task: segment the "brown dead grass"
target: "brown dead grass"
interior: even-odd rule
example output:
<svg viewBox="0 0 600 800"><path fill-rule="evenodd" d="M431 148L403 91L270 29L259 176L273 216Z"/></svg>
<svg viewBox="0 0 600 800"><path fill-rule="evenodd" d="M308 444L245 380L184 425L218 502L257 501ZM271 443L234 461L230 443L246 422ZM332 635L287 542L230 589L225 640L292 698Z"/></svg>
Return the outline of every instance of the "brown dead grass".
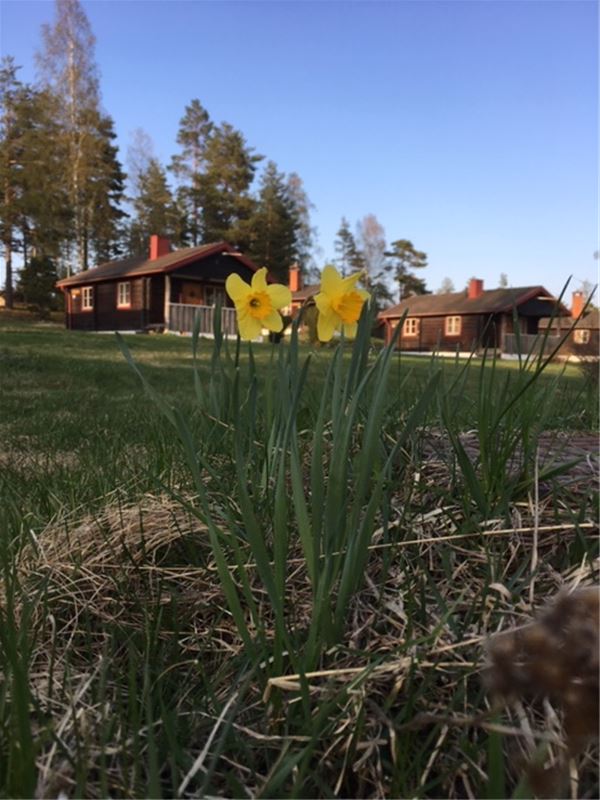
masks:
<svg viewBox="0 0 600 800"><path fill-rule="evenodd" d="M390 786L384 763L399 758L402 735L421 736L440 730L421 777L421 785L442 774L445 797L473 796L469 771L486 772L485 735L494 730L504 733L510 753L509 768L516 783L542 742L546 748L546 765L563 768L568 745L561 707L549 696L541 704L520 696L505 708L503 721L497 721L491 699L476 707L468 699L478 694L489 636L524 623L557 592L570 592L598 581L598 563L583 562L561 573L550 565L561 562L576 530L572 523L556 523L556 511L548 502L535 510L530 503L514 505L514 528L504 529L499 520L470 535L456 533L459 512L438 507L415 519L394 544L383 541L383 530L374 539L364 587L352 603L344 642L326 655L321 669L306 676L315 709L326 700L335 700L337 722L319 750L319 763L340 794L369 797L389 796ZM145 623L143 607L171 604L177 597L178 643L181 664L202 656L205 668L221 674L220 694L223 705L231 700L231 681L242 645L226 606L204 526L192 514L166 496L147 496L136 507L112 502L99 515L55 522L22 550L17 568L25 596L31 597L39 585L46 586L44 601L34 605L33 617L37 631L33 688L37 701L51 709L64 741L76 744L78 715L84 716L91 741L101 728L100 711L88 698L89 685L100 663L107 626L117 625L139 631ZM251 686L244 711L237 716L233 726L250 739L278 743L286 715L299 698L298 676L286 672ZM288 580L290 623L301 630L312 613L310 587L299 552L292 555ZM73 784L69 765L59 761L51 746L40 759L40 797ZM506 587L524 559L540 563L533 598L527 583L518 594ZM597 752L587 749L578 755L572 766L581 782L597 772ZM237 764L238 777L252 796L259 794L268 774L252 774ZM466 764L460 746L466 730L473 741L480 742L478 763ZM247 571L264 619L271 613L251 564ZM422 594L428 612L415 620L410 617L409 597ZM479 613L457 639L455 621L468 616L476 605ZM119 782L119 754L123 744L115 745L110 760L116 786ZM68 670L71 691L57 704L57 689ZM500 555L491 582L487 577L490 549ZM408 696L417 697L409 717L397 722ZM453 613L446 617L434 596L438 591ZM589 535L597 535L597 528L590 520L579 527ZM89 662L90 645L99 655L95 666ZM166 623L159 634L168 639L174 632ZM457 693L465 698L460 711L455 707ZM50 670L48 653L55 651L55 662ZM232 770L225 754L220 766ZM360 719L359 741L353 734Z"/></svg>

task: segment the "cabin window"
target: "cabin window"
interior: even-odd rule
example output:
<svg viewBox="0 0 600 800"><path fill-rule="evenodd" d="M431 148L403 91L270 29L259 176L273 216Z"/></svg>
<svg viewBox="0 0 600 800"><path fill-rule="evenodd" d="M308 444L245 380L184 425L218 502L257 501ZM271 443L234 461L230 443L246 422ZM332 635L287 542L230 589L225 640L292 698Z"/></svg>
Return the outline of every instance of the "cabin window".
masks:
<svg viewBox="0 0 600 800"><path fill-rule="evenodd" d="M577 344L588 344L590 339L590 333L589 329L574 329L574 342Z"/></svg>
<svg viewBox="0 0 600 800"><path fill-rule="evenodd" d="M404 323L403 328L403 336L417 336L419 332L419 318L407 318Z"/></svg>
<svg viewBox="0 0 600 800"><path fill-rule="evenodd" d="M117 308L129 308L131 305L131 282L121 282L117 284Z"/></svg>
<svg viewBox="0 0 600 800"><path fill-rule="evenodd" d="M206 286L204 292L205 305L210 306L216 306L219 302L222 308L227 305L226 296L224 289L220 287L210 286Z"/></svg>
<svg viewBox="0 0 600 800"><path fill-rule="evenodd" d="M445 334L448 336L453 336L460 335L461 331L461 316L450 316L445 318Z"/></svg>
<svg viewBox="0 0 600 800"><path fill-rule="evenodd" d="M82 288L82 310L93 310L93 287L87 286Z"/></svg>

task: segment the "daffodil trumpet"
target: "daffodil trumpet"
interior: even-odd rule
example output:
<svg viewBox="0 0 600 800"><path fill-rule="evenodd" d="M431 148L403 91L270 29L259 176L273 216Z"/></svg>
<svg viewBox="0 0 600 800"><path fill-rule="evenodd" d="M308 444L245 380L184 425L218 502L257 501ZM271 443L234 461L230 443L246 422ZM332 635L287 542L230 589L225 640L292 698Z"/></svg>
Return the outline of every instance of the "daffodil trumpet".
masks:
<svg viewBox="0 0 600 800"><path fill-rule="evenodd" d="M364 303L370 298L370 294L356 285L362 276L362 272L358 272L346 277L341 276L335 267L328 265L323 268L320 291L315 297L315 302L318 310L317 329L317 336L321 342L330 341L336 331L341 331L347 338L355 338L358 322Z"/></svg>
<svg viewBox="0 0 600 800"><path fill-rule="evenodd" d="M257 338L265 328L273 332L281 332L283 328L283 321L280 310L291 305L291 293L288 288L280 284L267 284L267 268L261 268L254 273L250 284L246 283L238 274L232 274L227 277L225 285L226 292L233 302L236 310L239 335L242 340L252 340Z"/></svg>

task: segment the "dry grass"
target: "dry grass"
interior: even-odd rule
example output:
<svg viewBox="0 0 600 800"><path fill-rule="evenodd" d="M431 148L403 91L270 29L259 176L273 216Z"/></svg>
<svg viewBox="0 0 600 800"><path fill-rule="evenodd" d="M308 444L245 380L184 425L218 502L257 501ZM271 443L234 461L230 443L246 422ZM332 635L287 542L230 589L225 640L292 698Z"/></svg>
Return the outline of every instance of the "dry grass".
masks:
<svg viewBox="0 0 600 800"><path fill-rule="evenodd" d="M474 797L473 774L486 777L486 737L495 732L503 735L509 757L509 771L516 785L542 745L546 763L562 770L569 743L562 721L563 710L552 699L518 698L499 719L497 709L480 691L485 648L489 636L519 625L558 591L569 592L597 581L598 563L583 562L561 573L553 568L575 535L575 526L554 521L549 504L533 517L530 505L514 507L515 529L507 530L496 521L471 535L456 534L457 510L439 507L415 520L393 544L375 539L365 587L353 600L344 642L327 653L320 670L303 676L314 713L326 704L332 706L328 736L317 744L313 762L336 792L344 796L383 797L398 791L390 782L390 764L401 767L404 737L422 740L425 751L419 782L425 795L432 780L439 796ZM103 705L91 697L91 688L105 670L104 647L109 626L140 631L147 625L146 608L165 609L158 636L165 639L176 636L178 659L166 668L176 674L201 659L203 669L220 674L218 705L230 712L240 686L234 681L242 647L219 584L205 527L169 497L146 496L139 506L108 505L98 516L54 522L22 550L17 570L25 597L31 598L39 585L45 585L44 597L32 606L37 635L32 670L35 699L52 716L61 744L73 751L84 736L91 770L102 757L114 793L130 796L126 775L121 772L121 758L129 743L116 735L110 744L99 741L110 705L118 702L120 674L126 659L109 667ZM303 733L285 731L302 694L298 674L269 674L268 666L248 684L242 707L236 707L231 730L267 751L302 745ZM73 790L76 775L54 740L40 753L38 797ZM212 781L226 793L225 776L233 771L250 796L258 796L272 775L266 757L263 771L250 769L225 750L220 755ZM310 617L312 598L301 558L291 559L288 580L290 624L301 629ZM583 749L570 763L580 785L594 785L597 751ZM529 582L513 580L523 560L531 560L536 525L538 569L534 607L529 600ZM215 737L225 718L205 711L192 712L186 699L177 711L201 715ZM266 618L270 611L255 581L256 598ZM478 747L476 759L465 757L465 740ZM588 533L598 533L592 522L578 526ZM176 602L177 626L167 611ZM211 752L211 742L205 737L205 760ZM190 749L202 756L202 741ZM487 572L490 562L498 567L491 576ZM510 681L519 695L517 680Z"/></svg>

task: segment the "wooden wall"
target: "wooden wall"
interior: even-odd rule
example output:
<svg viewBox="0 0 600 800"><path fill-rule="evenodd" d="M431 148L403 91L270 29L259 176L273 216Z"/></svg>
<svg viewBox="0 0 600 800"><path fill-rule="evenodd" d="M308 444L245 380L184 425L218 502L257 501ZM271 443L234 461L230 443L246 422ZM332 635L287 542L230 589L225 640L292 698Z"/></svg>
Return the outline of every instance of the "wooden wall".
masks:
<svg viewBox="0 0 600 800"><path fill-rule="evenodd" d="M70 314L67 306L67 327L78 330L100 331L113 330L142 330L147 324L160 324L163 318L164 276L160 275L149 278L130 279L131 289L131 303L129 308L117 308L117 284L124 281L110 281L92 284L94 292L94 306L92 310L82 310L82 286L70 290Z"/></svg>
<svg viewBox="0 0 600 800"><path fill-rule="evenodd" d="M570 355L586 358L598 358L600 353L600 331L591 329L588 343L579 343L575 341L575 331L571 332L566 339L559 352L560 357Z"/></svg>
<svg viewBox="0 0 600 800"><path fill-rule="evenodd" d="M434 350L451 351L471 351L478 341L483 331L486 319L483 315L462 315L461 330L460 335L446 336L445 331L445 323L446 315L420 318L419 332L417 336L406 336L401 332L398 342L398 347L403 350L422 352L430 352ZM495 339L495 330L493 326L487 335L491 337L490 344L492 346ZM397 324L397 320L392 320L392 327Z"/></svg>

